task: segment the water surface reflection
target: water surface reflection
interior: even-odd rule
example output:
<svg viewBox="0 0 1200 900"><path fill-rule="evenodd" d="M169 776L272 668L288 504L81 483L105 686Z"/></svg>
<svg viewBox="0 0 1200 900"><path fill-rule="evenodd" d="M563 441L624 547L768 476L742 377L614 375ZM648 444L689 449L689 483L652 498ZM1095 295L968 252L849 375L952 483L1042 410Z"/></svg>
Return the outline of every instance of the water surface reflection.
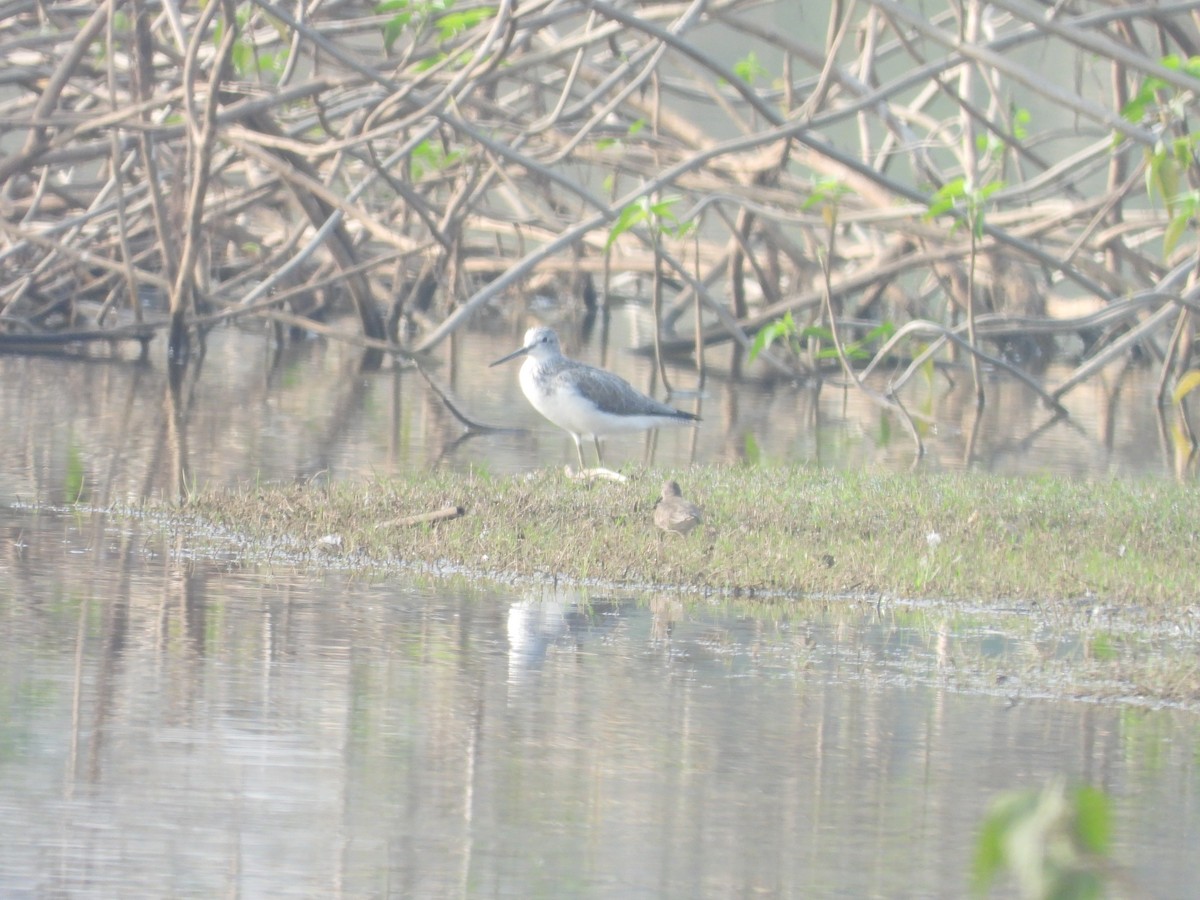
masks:
<svg viewBox="0 0 1200 900"><path fill-rule="evenodd" d="M10 511L0 525L5 554L0 573L0 610L6 644L0 668L0 894L6 897L417 896L964 896L973 830L993 793L1063 775L1102 787L1117 799L1118 851L1142 893L1182 897L1194 885L1194 848L1200 836L1196 715L956 691L935 621L848 603L797 612L737 613L663 597L585 596L539 589L517 597L463 582L392 580L367 585L337 574L316 578L174 561L166 534L115 534L96 521Z"/></svg>
<svg viewBox="0 0 1200 900"><path fill-rule="evenodd" d="M154 364L104 363L0 356L0 497L59 504L82 498L98 506L150 497L177 498L195 486L402 475L439 466L482 467L498 475L575 462L574 446L566 434L542 420L520 393L514 370L489 369L485 363L512 348L519 333L464 333L447 342L431 365L432 376L475 421L524 430L470 433L413 369L360 373L359 354L337 345L298 343L278 352L268 339L225 330L212 333L204 365L190 370L179 395L167 390L165 375ZM929 421L923 429L925 470L970 469L1008 473L1172 475L1187 468L1186 448L1169 437L1156 413L1157 374L1152 369L1127 368L1079 387L1065 398L1072 418L1055 422L1029 390L1009 378L989 377L986 409L976 414L972 381L966 373L942 373L906 392L905 404ZM668 368L673 385L693 392L675 398L677 405L703 415L700 429L665 429L655 436L616 436L609 441L605 459L618 466L765 463L904 470L912 465L914 448L899 422L884 416L863 393L826 384L821 389L765 378L759 365L739 375L729 347L711 353L707 379L698 395L696 372L680 365ZM645 392L663 396L650 359L627 352L651 339L642 313L632 311L616 315L606 343L562 327L568 353L617 371ZM1055 384L1069 369L1049 371L1045 381Z"/></svg>

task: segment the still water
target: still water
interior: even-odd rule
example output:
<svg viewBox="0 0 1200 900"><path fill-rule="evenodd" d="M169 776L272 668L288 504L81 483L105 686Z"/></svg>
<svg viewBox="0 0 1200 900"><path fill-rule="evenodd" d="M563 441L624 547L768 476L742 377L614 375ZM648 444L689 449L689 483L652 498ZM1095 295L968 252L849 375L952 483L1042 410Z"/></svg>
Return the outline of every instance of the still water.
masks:
<svg viewBox="0 0 1200 900"><path fill-rule="evenodd" d="M80 498L99 506L151 497L177 498L197 486L402 475L435 467L480 467L499 475L576 462L572 439L537 416L519 391L516 361L493 369L486 365L520 345L524 325L544 320L530 318L518 324L465 333L443 345L428 363L430 376L464 415L482 423L521 431L468 431L418 373L410 368L361 373L360 354L339 345L300 342L276 353L271 340L226 329L213 332L203 364L190 372L179 396L170 394L158 355L147 364L0 356L0 500L60 504ZM903 401L916 416L925 415L923 470L974 470L1016 475L1048 473L1075 476L1149 475L1171 477L1187 467L1156 410L1157 369L1149 365L1102 373L1064 398L1072 417L1055 422L1030 391L1007 377L988 376L986 408L977 415L970 373L947 371L906 391ZM819 389L775 378L760 364L741 366L724 347L709 353L707 379L699 387L694 369L667 367L677 405L704 417L699 429L663 429L656 437L622 436L606 441L605 462L616 467L761 464L905 470L913 464L914 448L903 429L860 392L828 384ZM665 396L649 359L629 351L652 340L644 311L623 309L591 333L557 320L566 353L617 371L645 392ZM1061 364L1043 375L1047 385L1062 381L1071 369Z"/></svg>
<svg viewBox="0 0 1200 900"><path fill-rule="evenodd" d="M1195 889L1200 828L1200 716L1190 712L1022 698L1008 691L959 691L945 663L971 635L947 637L918 613L846 602L819 609L738 611L672 597L574 593L542 587L506 591L470 582L397 579L368 584L336 571L319 577L241 568L233 561L191 561L170 534L118 532L97 517L14 510L0 515L0 623L0 895L6 898L309 897L962 897L979 820L995 793L1063 777L1106 789L1115 801L1116 857L1138 896L1181 897Z"/></svg>
<svg viewBox="0 0 1200 900"><path fill-rule="evenodd" d="M571 439L539 420L518 392L515 367L486 367L519 343L522 327L464 334L442 348L430 375L467 416L524 431L468 432L415 371L359 372L357 354L313 343L278 352L262 337L215 332L202 368L172 394L159 365L0 356L0 898L282 897L962 897L979 820L996 793L1062 778L1103 788L1115 800L1117 859L1137 896L1185 897L1200 877L1200 716L1190 711L1039 699L993 674L1053 662L1056 651L1031 638L1022 611L995 626L976 618L949 626L923 607L834 601L814 608L730 608L669 596L497 587L466 581L265 570L231 559L196 558L187 542L148 520L139 531L114 531L100 514L52 512L79 499L92 507L184 495L195 486L400 475L439 466L483 468L500 475L574 461ZM1171 476L1178 468L1151 401L1156 373L1131 369L1070 394L1071 421L1055 423L1012 383L993 380L982 420L975 421L969 377L937 377L907 399L931 414L924 467L1085 476ZM854 392L802 388L713 355L703 388L686 369L668 369L681 407L702 413L702 427L610 441L606 461L626 467L749 464L908 468L912 455L901 430ZM608 341L561 328L568 351L662 396L649 362L626 349L649 338L643 321L616 316Z"/></svg>

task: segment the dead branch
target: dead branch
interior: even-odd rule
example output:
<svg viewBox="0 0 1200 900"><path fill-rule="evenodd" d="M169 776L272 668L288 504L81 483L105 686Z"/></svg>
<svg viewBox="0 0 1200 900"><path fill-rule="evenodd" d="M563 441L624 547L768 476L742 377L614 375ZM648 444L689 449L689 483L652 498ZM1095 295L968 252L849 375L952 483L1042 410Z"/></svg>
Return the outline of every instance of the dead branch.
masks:
<svg viewBox="0 0 1200 900"><path fill-rule="evenodd" d="M1200 190L1200 166L1187 154L1165 157L1163 148L1192 146L1186 116L1200 83L1170 56L1187 57L1197 43L1193 3L1119 4L1078 14L1021 0L996 0L988 17L958 22L967 6L920 7L889 0L837 6L817 22L800 4L754 0L523 2L410 4L403 20L350 4L315 4L303 14L270 0L157 7L131 0L63 11L47 32L34 4L18 4L0 15L0 137L17 150L0 161L0 339L73 343L100 335L147 340L170 324L177 340L216 321L256 316L303 325L374 351L401 355L398 334L412 334L415 352L432 349L489 303L519 305L530 286L562 285L584 272L662 272L662 316L667 330L697 309L696 334L662 338L665 354L732 339L747 347L754 332L789 311L842 333L851 320L891 321L904 336L889 352L920 356L903 342L933 337L937 355L961 340L958 316L969 309L971 358L1019 368L1002 354L1005 340L1099 332L1075 375L1058 387L1037 386L1050 402L1138 342L1167 340L1182 303L1173 274L1197 249L1177 200ZM661 201L699 229L685 240L648 221L620 224L631 205ZM972 218L961 198L931 215L938 189L955 185L988 192L976 241L966 239ZM307 288L324 310L354 315L358 336L290 308ZM1077 60L1106 61L1105 78L1082 85L1069 76ZM1045 70L1012 51L1039 42ZM744 55L712 52L714 37Z"/></svg>

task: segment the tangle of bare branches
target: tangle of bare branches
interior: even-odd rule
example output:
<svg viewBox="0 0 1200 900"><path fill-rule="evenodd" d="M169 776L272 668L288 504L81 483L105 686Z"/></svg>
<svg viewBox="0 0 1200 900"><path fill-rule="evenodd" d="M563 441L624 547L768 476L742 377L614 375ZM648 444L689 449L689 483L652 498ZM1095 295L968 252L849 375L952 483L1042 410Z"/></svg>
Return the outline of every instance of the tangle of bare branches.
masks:
<svg viewBox="0 0 1200 900"><path fill-rule="evenodd" d="M346 337L378 354L428 351L485 307L543 286L576 294L614 270L663 274L661 318L668 332L695 307L698 334L663 339L664 351L697 352L705 343L742 341L786 313L850 340L858 326L894 322L901 338L965 347L979 359L1029 360L1051 335L1078 334L1086 346L1077 378L1039 389L1051 404L1133 333L1175 371L1188 363L1193 308L1180 300L1198 248L1191 218L1200 203L1192 115L1197 88L1197 4L1044 5L1025 0L966 0L940 8L877 0L816 11L785 0L520 0L415 0L372 6L335 0L216 2L109 0L102 4L8 3L0 18L0 349L101 339L151 342L161 333L175 358L194 333L218 321L272 319ZM807 361L773 354L773 365L803 375Z"/></svg>

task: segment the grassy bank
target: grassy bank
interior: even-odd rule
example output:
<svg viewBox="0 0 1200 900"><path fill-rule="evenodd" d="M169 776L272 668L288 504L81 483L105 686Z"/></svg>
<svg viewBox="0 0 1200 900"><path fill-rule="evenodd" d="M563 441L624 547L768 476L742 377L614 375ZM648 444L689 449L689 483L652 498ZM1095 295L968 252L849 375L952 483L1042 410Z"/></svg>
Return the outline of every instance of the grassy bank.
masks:
<svg viewBox="0 0 1200 900"><path fill-rule="evenodd" d="M556 470L521 476L442 472L416 474L406 479L200 492L187 504L198 525L236 534L251 547L326 560L342 557L358 566L433 565L504 579L537 576L583 581L678 586L744 595L750 593L780 597L853 592L972 601L1094 601L1100 605L1140 605L1161 614L1196 604L1200 516L1200 488L1163 481L1013 479L977 474L861 474L808 469L707 467L687 471L638 473L627 483L572 481ZM705 525L688 536L661 535L652 524L653 507L664 473L679 480L686 496L705 508ZM402 520L449 506L462 507L463 516L435 523L409 524Z"/></svg>

